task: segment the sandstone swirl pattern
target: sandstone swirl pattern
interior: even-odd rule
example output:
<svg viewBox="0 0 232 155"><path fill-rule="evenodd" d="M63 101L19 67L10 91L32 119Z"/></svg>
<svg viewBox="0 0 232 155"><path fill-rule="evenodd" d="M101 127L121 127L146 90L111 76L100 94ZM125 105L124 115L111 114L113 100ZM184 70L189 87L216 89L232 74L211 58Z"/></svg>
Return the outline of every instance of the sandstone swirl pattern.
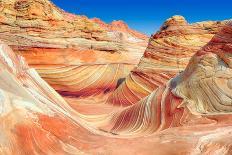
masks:
<svg viewBox="0 0 232 155"><path fill-rule="evenodd" d="M196 53L191 59L185 70L166 84L160 86L147 97L141 100L135 104L127 107L117 112L110 115L102 129L118 135L130 135L130 136L151 134L168 128L184 126L195 119L203 119L200 121L217 121L225 123L227 121L226 117L231 117L232 111L232 89L231 85L232 73L232 30L232 23L228 22L218 34L214 36L210 42ZM228 125L231 131L230 123Z"/></svg>
<svg viewBox="0 0 232 155"><path fill-rule="evenodd" d="M43 78L64 95L75 96L102 94L114 90L117 85L119 79L123 78L128 75L129 71L138 63L146 47L148 38L144 35L128 28L128 26L122 25L128 29L117 28L121 25L113 26L109 29L102 26L97 22L91 20L84 16L79 16L67 13L57 7L48 0L0 0L0 39L12 47L15 52L25 57L29 65L35 68ZM85 75L74 73L85 69ZM70 74L76 74L70 79ZM98 86L91 84L98 83ZM82 78L86 80L78 81ZM87 90L90 94L85 94ZM81 85L86 82L85 86Z"/></svg>
<svg viewBox="0 0 232 155"><path fill-rule="evenodd" d="M145 155L156 154L166 155L174 153L178 155L185 154L201 154L205 155L218 153L224 155L230 155L232 152L231 140L232 132L232 104L232 90L231 86L232 70L232 61L231 57L232 45L232 24L228 23L210 42L196 53L191 59L185 70L174 78L154 91L148 96L135 104L106 115L84 115L77 112L73 109L44 81L39 76L34 69L29 68L23 58L17 55L7 46L0 42L0 90L0 150L1 154L11 155L40 154L66 154L70 155L91 154L111 154L115 155L122 154L136 155L141 154Z"/></svg>
<svg viewBox="0 0 232 155"><path fill-rule="evenodd" d="M183 71L192 55L198 50L206 44L220 29L225 23L225 21L217 22L212 21L189 24L187 22L182 16L173 16L165 22L158 32L151 37L147 48L142 59L136 68L132 70L131 74L127 77L125 81L108 99L108 103L115 105L127 106L134 104L155 90L155 89L164 84L171 78L175 76L179 72Z"/></svg>

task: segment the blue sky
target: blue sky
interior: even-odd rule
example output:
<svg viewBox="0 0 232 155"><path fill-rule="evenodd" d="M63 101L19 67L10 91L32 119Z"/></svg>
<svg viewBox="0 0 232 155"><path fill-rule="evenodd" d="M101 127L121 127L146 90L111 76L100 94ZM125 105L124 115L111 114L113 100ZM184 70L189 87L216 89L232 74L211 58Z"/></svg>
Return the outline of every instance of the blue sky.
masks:
<svg viewBox="0 0 232 155"><path fill-rule="evenodd" d="M232 0L52 0L55 4L64 10L73 13L81 15L85 15L90 18L97 17L108 23L114 20L123 20L132 28L147 34L149 35L157 31L164 21L168 18L174 15L183 15L187 19L189 23L206 20L220 20L232 18Z"/></svg>

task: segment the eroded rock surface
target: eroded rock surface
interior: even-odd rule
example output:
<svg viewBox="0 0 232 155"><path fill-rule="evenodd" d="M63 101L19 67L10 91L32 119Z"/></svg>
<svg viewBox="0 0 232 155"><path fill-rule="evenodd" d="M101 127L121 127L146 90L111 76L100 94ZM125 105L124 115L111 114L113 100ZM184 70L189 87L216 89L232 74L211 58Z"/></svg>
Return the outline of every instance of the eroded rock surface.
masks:
<svg viewBox="0 0 232 155"><path fill-rule="evenodd" d="M140 62L136 68L132 70L131 74L127 77L125 81L108 99L108 103L115 105L127 106L134 104L151 93L160 86L166 83L170 79L180 72L184 70L190 59L199 49L209 42L212 37L222 28L226 21L222 21L218 22L214 21L210 21L188 24L184 17L180 16L173 16L165 22L158 32L153 35L150 39L149 44Z"/></svg>
<svg viewBox="0 0 232 155"><path fill-rule="evenodd" d="M35 68L43 78L59 92L64 95L77 97L82 96L101 94L105 92L110 92L115 89L118 80L125 77L129 72L139 61L147 45L148 38L144 35L130 29L124 24L127 29L108 29L84 16L79 16L67 13L57 7L48 0L0 0L0 39L12 47L15 52L25 57L29 65Z"/></svg>
<svg viewBox="0 0 232 155"><path fill-rule="evenodd" d="M43 80L39 76L34 69L29 68L23 58L17 55L7 46L0 42L0 116L1 122L0 127L1 131L0 136L0 153L8 155L43 154L111 154L116 155L121 154L142 155L158 154L162 155L175 154L179 155L186 154L201 154L205 155L212 154L231 155L231 137L232 129L231 125L232 111L231 81L232 75L231 54L232 48L232 24L228 23L210 42L196 53L192 58L184 71L154 91L147 97L133 105L119 109L104 115L92 114L81 114L71 107Z"/></svg>

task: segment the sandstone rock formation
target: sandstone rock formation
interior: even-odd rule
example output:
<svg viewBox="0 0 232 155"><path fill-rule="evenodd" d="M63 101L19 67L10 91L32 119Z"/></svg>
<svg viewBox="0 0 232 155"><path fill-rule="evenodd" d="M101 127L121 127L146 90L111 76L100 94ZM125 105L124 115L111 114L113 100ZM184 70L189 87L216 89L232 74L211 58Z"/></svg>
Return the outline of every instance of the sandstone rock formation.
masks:
<svg viewBox="0 0 232 155"><path fill-rule="evenodd" d="M232 129L231 125L232 111L232 89L231 85L232 73L232 61L231 57L232 45L232 23L228 23L209 43L194 54L186 68L183 72L165 84L162 85L148 96L135 104L105 115L84 115L77 112L73 109L44 81L39 76L34 69L28 67L22 57L17 55L7 46L0 42L0 90L0 153L8 155L43 154L110 154L114 155L123 154L143 155L158 154L162 155L175 154L179 155L184 154L201 154L205 155L212 154L229 155L232 153L231 138Z"/></svg>
<svg viewBox="0 0 232 155"><path fill-rule="evenodd" d="M25 57L29 65L35 68L43 78L59 92L64 95L73 96L84 96L100 94L110 92L117 86L118 80L124 78L129 72L139 61L146 47L147 37L130 29L125 24L126 31L117 30L112 27L112 29L108 29L91 20L86 17L69 14L58 8L48 0L0 0L0 39L12 47L15 52Z"/></svg>
<svg viewBox="0 0 232 155"><path fill-rule="evenodd" d="M101 25L99 26L107 30L108 31L118 31L126 33L128 33L136 38L139 38L144 40L147 39L147 36L143 34L140 33L140 32L130 29L127 24L123 21L119 20L120 21L113 21L112 23L108 24L107 24L99 19L100 18L93 18L92 21L93 21L99 25Z"/></svg>
<svg viewBox="0 0 232 155"><path fill-rule="evenodd" d="M160 86L166 83L166 82L184 69L188 63L191 56L195 54L195 52L205 45L221 28L225 23L225 21L216 22L212 21L203 22L188 24L184 17L180 16L173 16L165 22L158 32L151 37L149 43L148 47L145 52L144 55L139 64L136 68L132 70L131 74L127 77L125 81L108 99L108 103L115 105L127 106L134 104L151 93Z"/></svg>
<svg viewBox="0 0 232 155"><path fill-rule="evenodd" d="M232 107L232 89L231 85L232 73L232 61L231 57L232 47L232 22L228 22L212 39L209 43L198 51L191 59L185 70L166 84L162 85L148 96L135 104L127 107L112 114L107 118L105 124L101 121L100 126L101 130L111 133L121 137L138 137L146 135L152 135L148 138L158 138L163 145L168 145L168 148L159 148L159 154L168 154L174 146L172 142L178 145L186 144L183 148L175 150L173 154L224 154L228 155L232 153L231 136L232 129L231 125ZM174 137L169 135L174 133ZM178 137L182 134L182 138Z"/></svg>
<svg viewBox="0 0 232 155"><path fill-rule="evenodd" d="M121 133L121 131L126 131L126 133L153 133L170 127L181 126L186 123L186 114L197 115L208 119L212 119L218 115L231 114L232 109L231 105L232 97L231 81L232 75L231 65L232 59L231 60L232 40L232 23L229 22L218 34L214 36L210 42L196 53L191 59L185 70L166 84L162 84L158 89L154 91L147 97L138 102L134 105L127 107L121 111L113 115L112 120L115 124L111 130L111 132Z"/></svg>

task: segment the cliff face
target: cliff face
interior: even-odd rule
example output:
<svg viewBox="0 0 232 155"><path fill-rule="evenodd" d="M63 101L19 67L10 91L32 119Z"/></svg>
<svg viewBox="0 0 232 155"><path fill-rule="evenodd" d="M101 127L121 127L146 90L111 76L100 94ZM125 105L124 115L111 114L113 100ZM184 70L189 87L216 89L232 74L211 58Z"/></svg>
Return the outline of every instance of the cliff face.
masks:
<svg viewBox="0 0 232 155"><path fill-rule="evenodd" d="M116 29L109 30L83 16L79 16L67 13L58 8L49 1L45 0L2 0L0 3L0 39L12 47L15 52L25 57L29 65L35 68L43 78L59 92L64 95L73 96L94 95L106 92L110 92L115 89L118 79L125 77L129 72L139 61L145 49L147 40L146 36L138 33L135 35L129 31L134 32L128 28L127 31L120 31Z"/></svg>
<svg viewBox="0 0 232 155"><path fill-rule="evenodd" d="M141 154L145 155L156 154L168 155L174 153L178 155L185 154L201 154L205 155L217 153L224 155L229 155L232 153L231 138L232 129L231 125L232 111L232 89L231 85L232 73L232 24L228 23L208 44L194 54L184 71L167 83L162 85L148 96L135 104L118 110L114 107L115 111L106 115L84 115L79 113L73 109L43 80L39 76L34 69L28 67L26 63L22 57L17 55L6 45L0 42L0 121L0 153L8 155L41 154L109 154L117 155L120 154Z"/></svg>
<svg viewBox="0 0 232 155"><path fill-rule="evenodd" d="M225 21L217 22L212 21L189 24L187 22L182 16L173 16L164 23L158 32L151 37L147 48L138 66L134 69L132 71L123 84L109 97L108 101L110 104L127 106L134 104L141 99L148 95L154 90L163 84L165 84L169 79L173 77L178 73L184 70L192 55L209 41L221 28L225 23Z"/></svg>

